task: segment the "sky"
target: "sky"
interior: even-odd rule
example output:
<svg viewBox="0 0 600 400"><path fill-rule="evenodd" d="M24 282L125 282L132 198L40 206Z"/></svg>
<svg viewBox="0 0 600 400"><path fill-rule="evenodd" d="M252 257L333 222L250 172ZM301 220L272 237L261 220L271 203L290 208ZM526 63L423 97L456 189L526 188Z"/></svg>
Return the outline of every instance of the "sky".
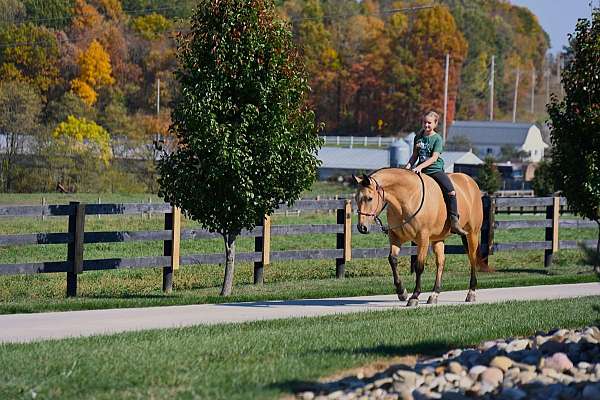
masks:
<svg viewBox="0 0 600 400"><path fill-rule="evenodd" d="M595 7L600 7L600 0L509 0L512 4L529 8L537 17L543 29L548 33L551 43L551 47L549 51L553 54L559 52L562 48L568 44L568 39L567 34L574 32L578 18L591 18L591 14L590 1L592 1Z"/></svg>

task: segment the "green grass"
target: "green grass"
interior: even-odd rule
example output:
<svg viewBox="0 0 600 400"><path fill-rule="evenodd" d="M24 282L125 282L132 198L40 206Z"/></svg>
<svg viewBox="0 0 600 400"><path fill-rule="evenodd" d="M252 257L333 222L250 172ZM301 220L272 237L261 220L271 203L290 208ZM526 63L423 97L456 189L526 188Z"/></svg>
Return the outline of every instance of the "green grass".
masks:
<svg viewBox="0 0 600 400"><path fill-rule="evenodd" d="M0 398L13 399L37 398L96 399L170 398L179 399L277 399L334 372L395 356L412 355L438 355L452 348L470 346L494 338L528 336L539 330L547 331L555 327L578 328L599 323L600 296L566 300L542 301L381 311L346 315L160 330L25 344L0 344Z"/></svg>
<svg viewBox="0 0 600 400"><path fill-rule="evenodd" d="M223 268L219 265L198 265L184 267L175 273L173 295L162 294L162 271L158 268L93 272L86 272L78 278L78 299L65 299L66 283L65 273L28 275L0 276L0 313L32 312L123 307L136 307L181 304L212 303L224 301L218 295L222 281ZM289 262L274 262L265 269L265 286L252 286L253 265L249 263L237 263L232 301L330 297L394 293L387 258L366 260L353 260L347 263L345 280L335 280L335 260L309 260ZM543 269L543 251L501 252L490 257L490 263L499 271L492 274L479 274L479 286L483 288L562 283L588 282L597 280L586 254L579 250L564 250L555 255L553 268ZM162 254L162 241L85 245L85 259L121 257L157 256ZM40 245L36 246L0 246L0 263L15 263L65 260L66 245ZM87 217L86 231L142 230L162 230L162 217L121 216L117 217ZM66 232L66 218L48 218L45 222L35 218L4 219L0 229L0 235L39 232ZM275 236L272 241L272 250L335 248L335 234L323 235ZM443 290L465 289L468 281L468 264L465 255L448 255L443 284ZM514 229L509 231L496 231L495 242L540 241L544 239L544 229ZM335 214L322 213L297 216L276 215L272 221L276 224L318 224L335 222ZM182 254L224 252L221 239L182 241ZM387 236L378 233L367 235L353 235L353 248L387 248ZM561 239L594 239L596 232L592 229L561 229ZM409 257L401 257L400 274L410 290L414 284L414 276L409 275ZM428 257L424 280L424 288L429 291L433 285L435 267L433 257ZM237 251L253 251L254 243L253 238L240 238L237 243ZM459 244L459 238L453 237L446 243ZM198 226L194 222L184 221L184 227ZM503 219L521 219L519 216L498 216Z"/></svg>
<svg viewBox="0 0 600 400"><path fill-rule="evenodd" d="M47 204L65 204L71 201L76 201L88 203L98 203L98 198L103 203L129 203L142 202L146 203L150 201L154 203L159 202L163 202L163 199L152 193L69 193L65 194L61 193L0 193L0 204L9 205L13 204L30 205L41 205L44 198ZM303 192L302 198L315 198L318 196L350 195L355 191L351 188L339 183L316 181L310 189Z"/></svg>

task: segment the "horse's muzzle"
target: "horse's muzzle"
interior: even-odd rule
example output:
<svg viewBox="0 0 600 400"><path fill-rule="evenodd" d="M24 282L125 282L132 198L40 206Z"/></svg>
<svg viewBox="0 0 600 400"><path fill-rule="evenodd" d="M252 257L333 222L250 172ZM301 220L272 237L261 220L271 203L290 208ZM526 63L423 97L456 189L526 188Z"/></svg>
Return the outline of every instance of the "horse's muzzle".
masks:
<svg viewBox="0 0 600 400"><path fill-rule="evenodd" d="M358 225L357 223L357 230L362 234L368 234L369 232L369 227L365 225L359 223Z"/></svg>

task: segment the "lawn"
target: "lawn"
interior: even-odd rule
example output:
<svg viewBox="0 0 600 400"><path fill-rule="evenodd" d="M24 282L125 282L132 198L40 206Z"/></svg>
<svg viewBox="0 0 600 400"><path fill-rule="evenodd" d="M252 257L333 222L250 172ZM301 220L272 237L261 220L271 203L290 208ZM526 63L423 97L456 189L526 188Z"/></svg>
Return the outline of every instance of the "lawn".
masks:
<svg viewBox="0 0 600 400"><path fill-rule="evenodd" d="M294 319L149 331L27 344L0 344L0 398L121 399L147 398L208 399L276 399L293 392L301 386L337 372L394 356L415 355L438 355L452 348L471 346L488 339L525 336L557 327L576 328L600 323L600 296L576 299L393 310L313 318Z"/></svg>
<svg viewBox="0 0 600 400"><path fill-rule="evenodd" d="M12 276L0 276L0 313L28 312L205 303L225 301L218 295L224 269L219 265L197 265L184 267L175 273L173 295L162 294L162 271L158 268L86 272L78 278L79 298L65 299L66 282L64 273ZM387 259L354 259L346 264L346 279L335 280L335 260L311 260L288 262L274 262L265 269L265 284L260 286L252 285L253 264L249 263L237 263L236 268L234 295L229 301L331 297L394 293ZM596 281L597 277L592 272L591 263L585 252L577 249L558 252L550 269L543 269L543 251L500 252L490 257L490 262L499 271L491 274L479 274L479 288ZM161 230L163 225L162 216L87 216L86 231ZM162 255L162 241L85 245L85 259ZM0 246L0 263L15 263L65 260L66 245L40 245L36 246ZM39 218L5 218L0 228L0 235L39 232L66 232L67 219L56 217L43 221ZM272 250L289 250L335 248L335 234L273 236ZM443 290L466 289L468 282L468 267L465 255L448 255L443 284ZM273 219L274 225L335 223L335 214L327 212L286 216L277 214ZM514 229L509 231L496 231L495 242L540 241L545 237L543 229ZM182 241L182 254L223 252L223 244L220 239ZM379 232L368 235L353 235L352 248L386 248L388 238ZM560 229L561 239L595 239L594 229ZM424 288L429 291L433 285L435 267L433 257L429 257L424 278ZM400 272L410 290L414 284L414 277L408 274L409 257L401 257ZM254 251L254 238L240 238L237 243L237 251ZM497 219L522 219L525 217L501 215ZM198 227L194 222L184 220L184 227ZM452 237L447 244L459 244L458 238Z"/></svg>

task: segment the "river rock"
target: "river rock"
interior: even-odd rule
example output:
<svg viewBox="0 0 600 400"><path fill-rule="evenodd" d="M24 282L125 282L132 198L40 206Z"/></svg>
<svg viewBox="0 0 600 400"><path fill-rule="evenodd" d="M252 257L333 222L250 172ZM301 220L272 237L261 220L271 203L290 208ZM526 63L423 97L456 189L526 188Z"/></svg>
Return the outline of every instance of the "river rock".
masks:
<svg viewBox="0 0 600 400"><path fill-rule="evenodd" d="M491 385L496 386L503 380L503 373L501 369L495 367L491 367L483 371L479 377L479 380L484 383Z"/></svg>
<svg viewBox="0 0 600 400"><path fill-rule="evenodd" d="M509 358L505 356L495 356L490 363L490 367L495 367L500 369L504 372L505 372L513 365L513 361Z"/></svg>
<svg viewBox="0 0 600 400"><path fill-rule="evenodd" d="M573 364L566 354L559 352L554 354L550 357L545 358L543 364L544 368L551 368L557 371L561 372L569 369L573 367Z"/></svg>

